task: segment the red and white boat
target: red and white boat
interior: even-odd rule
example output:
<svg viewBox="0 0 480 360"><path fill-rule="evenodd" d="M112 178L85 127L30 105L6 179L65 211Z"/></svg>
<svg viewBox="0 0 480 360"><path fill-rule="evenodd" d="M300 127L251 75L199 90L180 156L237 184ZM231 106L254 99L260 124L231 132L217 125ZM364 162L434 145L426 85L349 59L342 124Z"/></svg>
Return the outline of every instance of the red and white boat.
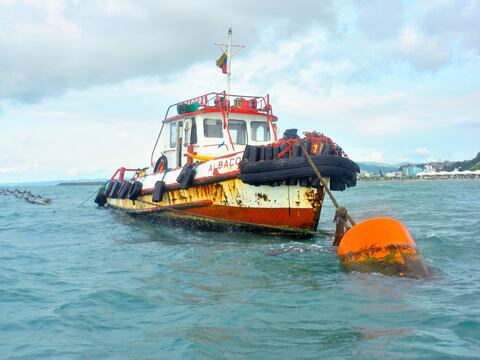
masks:
<svg viewBox="0 0 480 360"><path fill-rule="evenodd" d="M332 190L343 190L356 184L358 165L346 157L342 149L329 138L317 132L305 133L302 139L296 136L296 130L287 130L281 137L277 132L278 118L273 114L269 96L233 95L228 91L206 94L171 105L168 109L152 153L150 166L136 169L119 168L105 187L100 190L95 200L97 204L123 210L134 216L145 218L151 222L171 223L186 227L192 226L208 229L242 230L310 236L316 231L322 207L325 190L309 165L300 146L301 141ZM230 81L231 35L229 31L229 40L224 57L228 60L228 90Z"/></svg>

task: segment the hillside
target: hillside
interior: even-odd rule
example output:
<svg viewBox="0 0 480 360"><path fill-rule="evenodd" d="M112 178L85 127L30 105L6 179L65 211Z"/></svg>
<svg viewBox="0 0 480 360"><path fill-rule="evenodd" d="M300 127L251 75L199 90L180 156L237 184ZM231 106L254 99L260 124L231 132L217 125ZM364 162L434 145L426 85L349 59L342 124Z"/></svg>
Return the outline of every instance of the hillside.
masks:
<svg viewBox="0 0 480 360"><path fill-rule="evenodd" d="M366 171L370 173L377 174L398 171L400 166L377 163L373 163L365 162L366 163L359 162L358 164L361 170Z"/></svg>
<svg viewBox="0 0 480 360"><path fill-rule="evenodd" d="M461 171L468 170L479 170L480 168L480 151L476 156L476 157L471 160L460 161L454 162L449 162L446 166L445 165L443 170L446 171L452 171L457 168Z"/></svg>

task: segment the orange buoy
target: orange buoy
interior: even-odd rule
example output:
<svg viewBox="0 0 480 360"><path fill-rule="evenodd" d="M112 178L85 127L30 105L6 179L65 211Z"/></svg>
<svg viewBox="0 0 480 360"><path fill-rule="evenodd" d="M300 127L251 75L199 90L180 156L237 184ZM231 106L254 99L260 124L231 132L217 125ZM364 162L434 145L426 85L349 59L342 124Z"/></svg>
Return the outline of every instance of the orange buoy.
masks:
<svg viewBox="0 0 480 360"><path fill-rule="evenodd" d="M389 218L374 218L362 222L350 228L342 239L338 247L338 254L342 265L347 271L375 272L390 275L405 276L419 278L429 276L429 270L418 251L416 244L410 235L406 227L397 220Z"/></svg>

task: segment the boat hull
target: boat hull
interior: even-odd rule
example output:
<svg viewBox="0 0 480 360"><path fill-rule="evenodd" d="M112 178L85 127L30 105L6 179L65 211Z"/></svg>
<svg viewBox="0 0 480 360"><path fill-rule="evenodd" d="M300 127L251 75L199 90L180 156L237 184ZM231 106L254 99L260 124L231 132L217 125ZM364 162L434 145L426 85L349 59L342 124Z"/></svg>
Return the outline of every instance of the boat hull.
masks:
<svg viewBox="0 0 480 360"><path fill-rule="evenodd" d="M303 236L311 236L317 227L324 198L324 188L319 189L294 185L285 185L275 186L263 185L257 186L245 184L240 179L232 179L206 185L168 191L161 202L153 203L151 194L145 194L135 200L107 198L107 204L112 207L124 210L137 217L143 218L151 222L167 223L182 226L190 226L207 230L241 230L268 233L282 233Z"/></svg>

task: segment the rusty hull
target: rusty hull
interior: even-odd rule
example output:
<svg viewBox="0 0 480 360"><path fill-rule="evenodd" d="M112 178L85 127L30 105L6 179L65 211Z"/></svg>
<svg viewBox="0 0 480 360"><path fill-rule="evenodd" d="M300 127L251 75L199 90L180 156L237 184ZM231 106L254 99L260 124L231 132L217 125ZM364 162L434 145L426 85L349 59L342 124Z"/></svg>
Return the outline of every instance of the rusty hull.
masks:
<svg viewBox="0 0 480 360"><path fill-rule="evenodd" d="M211 184L169 191L164 195L163 202L153 203L151 194L143 195L136 200L107 198L108 206L124 210L133 215L147 218L152 222L166 222L184 226L192 225L196 228L217 229L235 229L273 233L310 234L316 230L318 223L325 193L323 187L317 188L284 185L278 186L263 185L255 186L246 184L236 178Z"/></svg>

